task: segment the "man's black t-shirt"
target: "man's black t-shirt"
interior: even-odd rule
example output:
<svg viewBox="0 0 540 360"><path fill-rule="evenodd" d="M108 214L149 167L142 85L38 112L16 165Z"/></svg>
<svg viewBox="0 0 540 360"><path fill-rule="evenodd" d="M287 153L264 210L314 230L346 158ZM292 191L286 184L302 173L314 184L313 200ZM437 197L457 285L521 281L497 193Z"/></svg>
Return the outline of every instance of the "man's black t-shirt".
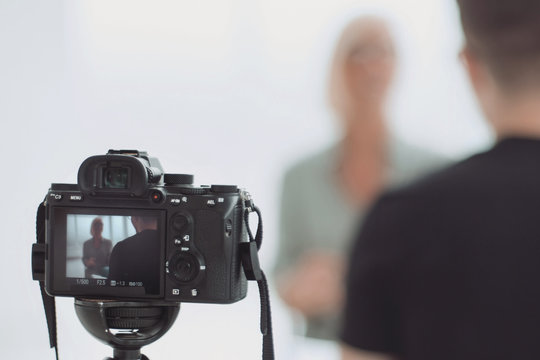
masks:
<svg viewBox="0 0 540 360"><path fill-rule="evenodd" d="M144 230L116 244L111 252L110 263L109 279L118 281L121 280L125 281L142 282L148 294L159 294L160 262L160 242L159 235L157 230Z"/></svg>
<svg viewBox="0 0 540 360"><path fill-rule="evenodd" d="M394 354L401 359L461 359L540 359L540 140L509 138L501 141L491 150L468 159L410 186L388 193L380 198L365 221L352 253L348 279L344 329L341 338L344 343L360 349Z"/></svg>

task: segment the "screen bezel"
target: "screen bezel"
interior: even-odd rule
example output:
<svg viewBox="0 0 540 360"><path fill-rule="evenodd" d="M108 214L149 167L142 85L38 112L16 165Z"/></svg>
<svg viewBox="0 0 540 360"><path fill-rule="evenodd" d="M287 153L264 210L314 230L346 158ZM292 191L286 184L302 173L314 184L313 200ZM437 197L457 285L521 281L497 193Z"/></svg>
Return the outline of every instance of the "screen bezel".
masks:
<svg viewBox="0 0 540 360"><path fill-rule="evenodd" d="M47 260L48 266L47 291L52 295L109 298L114 298L118 297L135 299L164 298L164 277L165 259L166 219L166 211L154 209L100 208L84 207L51 207L47 224L47 241L49 256ZM159 289L158 294L147 294L144 287L113 287L109 285L74 285L72 280L66 276L67 254L67 215L74 215L117 216L156 216L158 220L158 234L160 241L160 259L159 264L160 268Z"/></svg>

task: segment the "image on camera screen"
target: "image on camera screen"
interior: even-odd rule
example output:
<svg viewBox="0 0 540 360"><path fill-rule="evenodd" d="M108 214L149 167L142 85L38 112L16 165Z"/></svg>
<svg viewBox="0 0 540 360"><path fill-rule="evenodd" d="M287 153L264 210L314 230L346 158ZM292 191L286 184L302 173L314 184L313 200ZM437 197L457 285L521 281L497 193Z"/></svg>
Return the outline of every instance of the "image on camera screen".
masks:
<svg viewBox="0 0 540 360"><path fill-rule="evenodd" d="M159 230L159 216L145 212L139 212L133 211L132 215L89 214L71 213L65 214L66 248L65 276L70 284L80 286L96 286L126 288L144 288L147 294L159 294L160 274L161 244Z"/></svg>

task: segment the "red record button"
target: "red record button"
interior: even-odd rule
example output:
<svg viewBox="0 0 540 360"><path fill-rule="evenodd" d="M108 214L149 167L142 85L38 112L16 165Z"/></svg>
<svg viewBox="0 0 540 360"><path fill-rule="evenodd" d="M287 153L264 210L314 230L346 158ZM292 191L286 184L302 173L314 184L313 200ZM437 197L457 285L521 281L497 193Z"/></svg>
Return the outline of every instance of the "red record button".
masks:
<svg viewBox="0 0 540 360"><path fill-rule="evenodd" d="M158 203L162 201L163 197L162 193L158 191L153 191L151 194L151 199L154 203Z"/></svg>

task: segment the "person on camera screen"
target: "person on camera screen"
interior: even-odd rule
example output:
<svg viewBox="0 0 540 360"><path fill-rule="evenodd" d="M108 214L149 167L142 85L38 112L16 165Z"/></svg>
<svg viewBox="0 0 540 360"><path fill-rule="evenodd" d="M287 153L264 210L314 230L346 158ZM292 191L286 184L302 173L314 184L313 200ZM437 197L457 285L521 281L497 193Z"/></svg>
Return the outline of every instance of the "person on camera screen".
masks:
<svg viewBox="0 0 540 360"><path fill-rule="evenodd" d="M89 278L96 275L100 277L107 277L109 260L112 247L112 243L111 240L102 237L103 229L103 222L100 217L96 217L92 222L90 231L92 238L84 242L83 247L83 255L82 260L85 267L85 277Z"/></svg>
<svg viewBox="0 0 540 360"><path fill-rule="evenodd" d="M110 259L110 268L109 279L117 281L122 281L141 282L149 293L155 293L159 290L160 262L160 242L158 228L158 218L151 216L131 216L131 222L136 231L136 234L117 243L113 248Z"/></svg>

